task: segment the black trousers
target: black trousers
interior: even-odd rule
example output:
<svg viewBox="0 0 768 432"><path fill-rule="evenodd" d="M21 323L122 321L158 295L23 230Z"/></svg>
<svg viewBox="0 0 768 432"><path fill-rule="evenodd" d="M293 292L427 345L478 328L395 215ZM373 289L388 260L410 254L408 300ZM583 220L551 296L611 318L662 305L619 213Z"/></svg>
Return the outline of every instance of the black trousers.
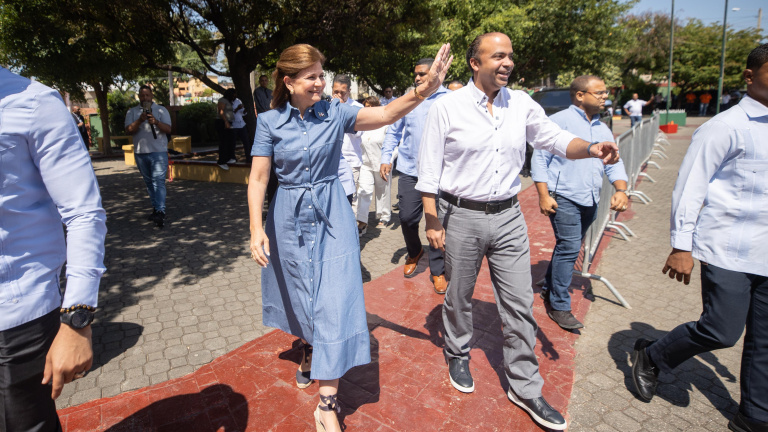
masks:
<svg viewBox="0 0 768 432"><path fill-rule="evenodd" d="M59 312L57 309L41 317L8 330L0 331L0 432L49 432L62 431L54 401L51 397L52 385L42 385L46 355L60 327Z"/></svg>
<svg viewBox="0 0 768 432"><path fill-rule="evenodd" d="M249 140L249 136L247 126L242 128L236 128L232 130L235 136L235 144L238 139L243 143L243 147L245 156L247 162L250 162L252 158L251 153L253 142L252 140Z"/></svg>
<svg viewBox="0 0 768 432"><path fill-rule="evenodd" d="M738 340L746 327L740 374L741 394L740 410L745 417L757 422L768 422L768 277L732 271L702 263L701 270L703 311L698 321L682 324L648 347L648 354L662 371L668 372L693 356L717 349L732 347Z"/></svg>
<svg viewBox="0 0 768 432"><path fill-rule="evenodd" d="M400 173L398 183L399 217L408 255L410 257L415 257L419 254L423 247L419 233L419 226L423 213L423 205L421 197L421 192L415 189L419 178ZM439 249L435 249L429 246L429 265L431 275L438 276L445 273L444 255Z"/></svg>
<svg viewBox="0 0 768 432"><path fill-rule="evenodd" d="M220 164L224 164L228 161L235 158L235 145L236 145L234 129L225 127L225 122L219 118L215 122L216 128L219 138L219 157L217 163Z"/></svg>

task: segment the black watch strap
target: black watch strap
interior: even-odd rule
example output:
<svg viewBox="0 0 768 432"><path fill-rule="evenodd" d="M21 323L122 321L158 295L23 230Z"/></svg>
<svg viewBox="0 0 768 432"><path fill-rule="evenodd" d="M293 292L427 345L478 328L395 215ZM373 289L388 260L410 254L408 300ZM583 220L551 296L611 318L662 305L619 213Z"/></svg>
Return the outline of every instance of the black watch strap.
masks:
<svg viewBox="0 0 768 432"><path fill-rule="evenodd" d="M66 324L75 329L83 329L93 322L95 311L94 313L95 308L91 307L82 307L78 308L74 308L62 309L61 312L60 319L61 323Z"/></svg>

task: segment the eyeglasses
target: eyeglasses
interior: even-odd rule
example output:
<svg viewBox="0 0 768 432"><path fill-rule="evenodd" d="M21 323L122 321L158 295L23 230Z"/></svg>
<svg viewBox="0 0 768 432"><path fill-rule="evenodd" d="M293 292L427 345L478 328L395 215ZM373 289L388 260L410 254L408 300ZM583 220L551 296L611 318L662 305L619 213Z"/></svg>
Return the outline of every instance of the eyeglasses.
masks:
<svg viewBox="0 0 768 432"><path fill-rule="evenodd" d="M580 92L584 93L588 93L598 98L602 97L606 97L610 94L609 93L608 91L590 92L585 90L581 90Z"/></svg>

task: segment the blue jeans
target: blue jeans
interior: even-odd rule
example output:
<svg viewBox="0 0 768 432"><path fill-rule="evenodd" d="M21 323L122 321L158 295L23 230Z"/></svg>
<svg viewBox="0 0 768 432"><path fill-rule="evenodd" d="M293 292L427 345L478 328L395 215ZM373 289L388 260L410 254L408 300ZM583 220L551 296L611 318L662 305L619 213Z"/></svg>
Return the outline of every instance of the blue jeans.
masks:
<svg viewBox="0 0 768 432"><path fill-rule="evenodd" d="M583 206L561 196L556 196L558 207L555 214L549 216L556 239L556 243L551 260L546 273L546 284L549 290L549 299L553 310L571 311L571 299L568 289L571 284L574 266L579 254L583 238L588 228L596 218L597 204L590 206Z"/></svg>
<svg viewBox="0 0 768 432"><path fill-rule="evenodd" d="M638 116L634 116L630 115L631 125L632 128L636 123L638 123L642 121L642 115Z"/></svg>
<svg viewBox="0 0 768 432"><path fill-rule="evenodd" d="M165 212L166 188L165 182L168 166L168 152L154 152L152 153L135 154L135 158L137 166L144 180L153 207L156 211Z"/></svg>
<svg viewBox="0 0 768 432"><path fill-rule="evenodd" d="M742 355L740 380L741 388L741 400L739 410L750 420L758 422L768 422L768 277L738 272L702 263L701 274L703 312L697 322L689 322L678 326L647 348L647 353L660 370L669 372L691 357L714 350L732 347L737 343L746 327Z"/></svg>
<svg viewBox="0 0 768 432"><path fill-rule="evenodd" d="M700 103L699 114L699 116L706 116L708 108L709 103Z"/></svg>

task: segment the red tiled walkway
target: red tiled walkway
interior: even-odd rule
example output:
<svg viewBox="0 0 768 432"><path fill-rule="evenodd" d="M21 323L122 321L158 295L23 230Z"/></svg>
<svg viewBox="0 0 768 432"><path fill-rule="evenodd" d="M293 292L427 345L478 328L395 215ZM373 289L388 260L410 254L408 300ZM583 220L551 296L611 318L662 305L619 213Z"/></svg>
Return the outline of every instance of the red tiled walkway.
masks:
<svg viewBox="0 0 768 432"><path fill-rule="evenodd" d="M531 431L540 430L525 413L507 400L502 367L502 333L487 266L483 268L478 280L473 303L475 326L471 364L476 390L473 394L461 394L451 387L442 353L442 296L434 295L423 258L418 270L422 273L411 279L403 279L402 266L364 286L371 339L372 363L350 370L339 384L344 420L350 432L377 431ZM59 412L65 431L301 431L314 430L312 413L317 402L317 384L303 391L295 387L294 374L300 357L295 337L279 331L274 331L217 359L190 375L106 399L97 400ZM576 335L559 329L547 316L541 300L537 296L533 311L540 327L536 349L545 383L544 395L552 405L564 413L567 409L573 382ZM548 220L538 212L538 198L532 186L519 195L529 228L533 281L541 279L546 268L554 241ZM575 277L572 307L575 315L582 320L591 303L584 296L584 280Z"/></svg>

